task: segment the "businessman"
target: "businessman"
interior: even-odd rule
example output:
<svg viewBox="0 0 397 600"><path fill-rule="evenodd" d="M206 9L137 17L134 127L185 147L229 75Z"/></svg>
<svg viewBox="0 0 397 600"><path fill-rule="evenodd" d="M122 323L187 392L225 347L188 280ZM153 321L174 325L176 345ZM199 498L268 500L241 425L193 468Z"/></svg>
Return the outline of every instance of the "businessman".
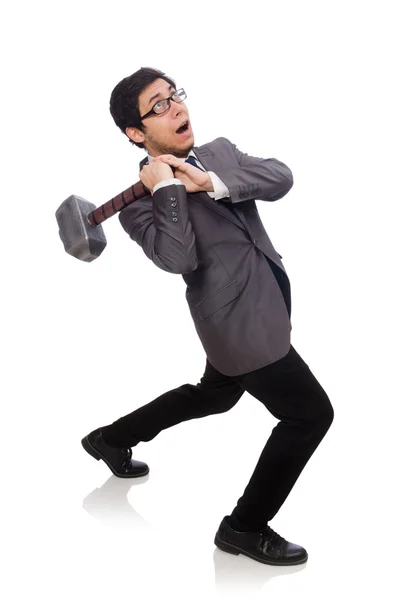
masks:
<svg viewBox="0 0 397 600"><path fill-rule="evenodd" d="M97 460L102 459L117 477L140 477L150 470L145 463L132 459L132 450L139 442L151 440L163 430L181 422L230 410L246 391L261 402L278 419L246 487L233 509L221 520L214 542L221 550L235 554L241 553L262 563L274 565L294 565L306 562L309 556L303 547L289 542L267 525L280 509L306 464L330 427L334 414L328 396L290 342L291 322L290 283L280 256L274 247L260 219L255 201L273 202L285 196L293 185L291 170L279 160L253 157L240 151L232 142L222 137L196 148L183 89L160 70L143 68L118 83L111 94L110 111L116 124L132 143L145 150L147 155L140 163L140 179L151 193L121 211L119 217L123 228L157 267L170 273L182 275L186 285L186 298L195 327L207 357L204 374L197 385L186 383L108 425L96 429L82 439L82 446ZM241 101L234 95L237 115L243 113ZM222 110L214 103L214 111Z"/></svg>

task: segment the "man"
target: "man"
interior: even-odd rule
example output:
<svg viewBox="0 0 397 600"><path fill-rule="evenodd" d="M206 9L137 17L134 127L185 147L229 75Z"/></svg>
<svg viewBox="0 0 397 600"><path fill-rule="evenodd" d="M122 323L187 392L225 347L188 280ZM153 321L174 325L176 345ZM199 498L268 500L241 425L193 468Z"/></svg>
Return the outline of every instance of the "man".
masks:
<svg viewBox="0 0 397 600"><path fill-rule="evenodd" d="M220 549L235 554L242 553L265 564L292 565L307 562L306 549L286 541L267 525L284 502L304 467L332 423L333 409L327 395L290 342L291 312L290 286L284 267L261 222L255 200L274 201L283 197L291 188L293 181L290 169L278 160L256 158L243 153L225 137L196 148L183 90L176 87L174 81L156 69L142 68L116 85L111 95L110 110L116 124L132 143L146 150L148 155L140 164L140 179L152 194L133 203L121 212L119 218L124 229L158 267L168 272L182 275L187 285L186 297L195 326L207 356L205 373L197 385L183 384L111 424L93 431L82 440L83 447L98 460L103 459L117 477L144 476L149 470L146 464L132 459L131 447L154 438L161 431L181 422L227 411L232 408L246 391L263 403L279 421L267 442L246 488L231 514L224 517L215 536L215 543Z"/></svg>

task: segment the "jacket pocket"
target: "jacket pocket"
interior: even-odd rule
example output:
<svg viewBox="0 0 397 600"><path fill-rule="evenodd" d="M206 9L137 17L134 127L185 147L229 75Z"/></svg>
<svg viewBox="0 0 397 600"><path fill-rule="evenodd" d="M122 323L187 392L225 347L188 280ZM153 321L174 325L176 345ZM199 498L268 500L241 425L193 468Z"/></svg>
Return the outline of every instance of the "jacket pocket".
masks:
<svg viewBox="0 0 397 600"><path fill-rule="evenodd" d="M237 281L235 280L230 283L196 305L195 309L200 320L204 320L205 319L232 301L239 295L239 291Z"/></svg>

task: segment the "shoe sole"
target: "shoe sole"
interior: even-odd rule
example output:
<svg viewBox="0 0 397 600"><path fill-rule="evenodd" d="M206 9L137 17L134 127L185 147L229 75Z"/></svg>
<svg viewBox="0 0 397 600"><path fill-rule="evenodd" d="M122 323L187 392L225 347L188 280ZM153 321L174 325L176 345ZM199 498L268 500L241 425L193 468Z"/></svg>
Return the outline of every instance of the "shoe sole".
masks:
<svg viewBox="0 0 397 600"><path fill-rule="evenodd" d="M264 564L272 565L277 566L288 566L297 565L305 563L308 559L308 554L307 554L301 558L293 560L284 560L286 559L274 560L265 558L261 558L250 553L238 547L223 540L216 534L214 541L215 545L221 550L227 552L231 554L236 555L242 554L248 556L248 557Z"/></svg>
<svg viewBox="0 0 397 600"><path fill-rule="evenodd" d="M88 436L87 436L81 440L81 444L86 451L88 453L94 458L99 461L99 460L103 460L110 469L115 476L122 478L130 478L143 477L149 473L149 467L145 472L137 474L124 475L117 472L101 453L91 445L88 439Z"/></svg>

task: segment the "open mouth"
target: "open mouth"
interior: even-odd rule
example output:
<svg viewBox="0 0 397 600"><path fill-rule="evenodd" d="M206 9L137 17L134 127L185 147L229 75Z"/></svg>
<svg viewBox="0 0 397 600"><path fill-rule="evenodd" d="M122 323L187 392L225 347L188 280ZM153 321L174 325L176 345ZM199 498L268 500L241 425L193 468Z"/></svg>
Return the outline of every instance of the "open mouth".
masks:
<svg viewBox="0 0 397 600"><path fill-rule="evenodd" d="M176 131L177 134L182 134L187 132L189 128L189 121L185 121Z"/></svg>

